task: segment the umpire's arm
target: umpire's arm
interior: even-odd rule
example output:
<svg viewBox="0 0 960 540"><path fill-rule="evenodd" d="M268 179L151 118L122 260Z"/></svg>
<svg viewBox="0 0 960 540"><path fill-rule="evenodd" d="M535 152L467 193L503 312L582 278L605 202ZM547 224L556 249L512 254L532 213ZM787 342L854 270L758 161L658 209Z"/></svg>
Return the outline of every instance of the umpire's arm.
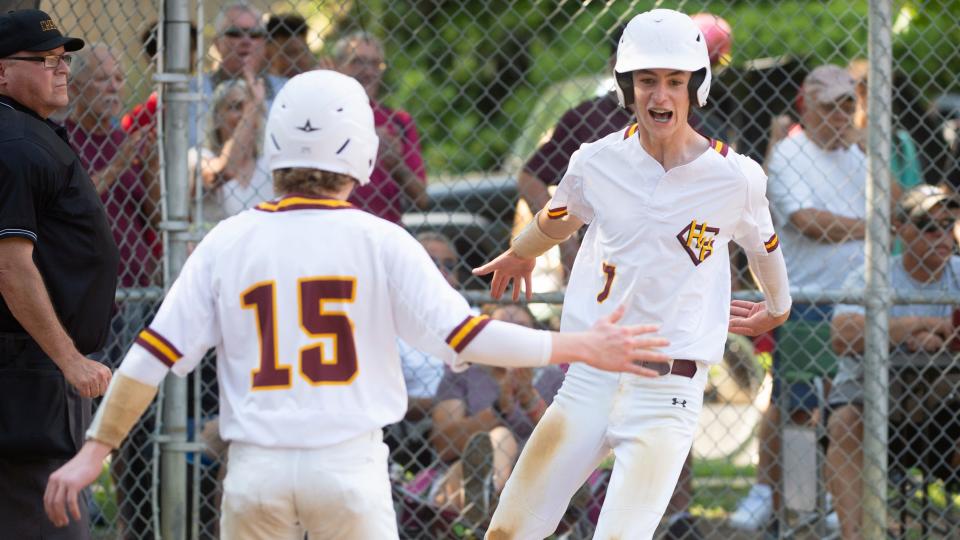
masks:
<svg viewBox="0 0 960 540"><path fill-rule="evenodd" d="M42 349L59 367L68 381L85 397L101 396L106 391L111 375L110 370L101 364L86 358L77 349L57 317L41 275L33 260L34 244L30 239L15 236L0 239L0 293L12 314Z"/></svg>

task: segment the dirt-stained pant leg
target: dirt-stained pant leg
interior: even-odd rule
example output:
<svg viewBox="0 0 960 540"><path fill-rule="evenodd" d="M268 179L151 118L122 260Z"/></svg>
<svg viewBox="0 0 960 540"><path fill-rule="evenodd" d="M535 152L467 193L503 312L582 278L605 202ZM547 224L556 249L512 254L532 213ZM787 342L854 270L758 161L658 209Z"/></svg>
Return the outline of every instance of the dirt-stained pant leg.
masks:
<svg viewBox="0 0 960 540"><path fill-rule="evenodd" d="M292 492L293 472L289 451L270 449L236 443L232 443L229 452L229 464L223 487L222 511L220 522L221 537L225 540L302 540L302 533L297 521Z"/></svg>
<svg viewBox="0 0 960 540"><path fill-rule="evenodd" d="M296 494L298 513L310 540L398 540L398 529L388 473L388 448L378 431L369 436L340 445L333 451L311 451L316 455L301 461L298 467Z"/></svg>
<svg viewBox="0 0 960 540"><path fill-rule="evenodd" d="M608 453L610 448L606 442L607 421L611 406L619 390L619 376L578 364L571 367L553 403L540 421L524 448L516 466L503 491L486 536L486 540L541 540L554 532L573 494Z"/></svg>
<svg viewBox="0 0 960 540"><path fill-rule="evenodd" d="M387 466L388 449L382 440L382 435L378 430L331 447L312 449L276 449L233 443L230 449L228 473L225 480L221 530L223 540L302 540L306 531L312 540L365 540L373 538L389 540L398 538L397 523L391 497Z"/></svg>
<svg viewBox="0 0 960 540"><path fill-rule="evenodd" d="M614 404L611 414L608 435L615 454L615 464L595 535L596 540L634 539L639 540L652 538L672 495L685 460L690 450L699 420L707 371L706 365L700 364L697 374L692 379L674 375L651 379L632 378L625 384L628 388Z"/></svg>

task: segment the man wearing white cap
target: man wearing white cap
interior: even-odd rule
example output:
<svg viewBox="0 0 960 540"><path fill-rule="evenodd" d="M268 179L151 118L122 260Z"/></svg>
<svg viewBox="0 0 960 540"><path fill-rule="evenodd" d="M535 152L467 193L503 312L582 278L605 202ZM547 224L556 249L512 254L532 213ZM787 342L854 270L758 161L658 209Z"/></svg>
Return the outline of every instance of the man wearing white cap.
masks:
<svg viewBox="0 0 960 540"><path fill-rule="evenodd" d="M612 450L616 460L594 538L651 539L664 512L693 441L709 367L721 360L728 330L753 335L773 329L788 317L791 302L785 267L765 198L766 177L758 164L730 150L726 144L700 136L688 123L690 108L705 106L712 77L706 39L688 15L659 8L632 18L618 45L615 73L621 105L633 108L636 124L581 147L573 156L554 197L505 254L474 272L482 275L493 271L492 294L499 297L513 280L516 299L523 279L527 285L537 256L588 223L566 292L561 331L579 331L608 315L622 302L628 303L625 319L658 324L671 343L664 351L673 359L659 369L660 377L648 378L604 373L586 366L572 365L556 398L536 428L506 486L487 533L487 539L541 539L553 533L573 493ZM733 240L743 248L765 294L766 303L730 302L729 243Z"/></svg>
<svg viewBox="0 0 960 540"><path fill-rule="evenodd" d="M407 398L396 343L397 337L461 370L474 362L510 367L586 361L599 368L652 376L652 367L669 359L653 350L667 341L641 336L655 330L650 326L617 326L622 308L579 334L559 334L532 330L474 315L464 299L449 286L421 245L400 227L355 208L346 201L355 185L368 183L378 146L373 114L363 87L353 78L331 71L312 71L293 78L276 96L267 126L266 145L278 198L219 223L192 253L149 327L143 330L117 371L77 457L51 475L44 500L49 518L61 527L79 516L76 494L96 478L104 458L117 447L152 399L168 371L183 377L197 366L207 350L215 346L221 399L220 436L231 445L221 513L221 534L224 539L302 539L305 531L311 539L387 539L398 537L381 428L404 417Z"/></svg>

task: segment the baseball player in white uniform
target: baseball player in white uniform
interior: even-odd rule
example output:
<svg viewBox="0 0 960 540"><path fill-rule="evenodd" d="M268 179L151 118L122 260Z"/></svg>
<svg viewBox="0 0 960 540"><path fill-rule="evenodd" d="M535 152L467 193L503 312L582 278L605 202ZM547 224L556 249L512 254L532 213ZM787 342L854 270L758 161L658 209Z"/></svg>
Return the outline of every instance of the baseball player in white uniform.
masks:
<svg viewBox="0 0 960 540"><path fill-rule="evenodd" d="M216 346L221 405L220 434L230 445L220 529L223 539L302 539L304 531L312 538L347 539L398 538L387 470L387 449L380 428L403 418L407 401L396 343L398 337L462 370L471 362L513 367L586 360L599 369L624 370L641 377L657 375L651 368L670 359L657 351L667 340L645 336L654 326L616 326L622 309L585 332L570 335L536 331L474 315L464 299L449 286L419 243L398 226L353 208L346 200L355 185L368 182L378 145L371 106L359 82L333 71L313 71L290 80L276 98L269 117L266 142L279 198L225 220L213 229L190 256L151 324L143 330L120 366L77 456L50 476L45 497L46 513L59 526L78 516L77 493L97 477L105 457L116 448L152 399L168 371L182 377L195 368L207 350Z"/></svg>
<svg viewBox="0 0 960 540"><path fill-rule="evenodd" d="M585 225L589 225L571 273L563 308L561 331L581 331L626 302L625 321L658 324L671 344L663 350L673 359L655 379L608 373L583 365L571 366L556 399L536 428L504 490L487 533L487 539L541 539L553 533L573 493L612 449L616 462L594 538L651 539L667 505L693 440L709 366L721 360L727 331L756 335L784 322L791 304L785 267L765 197L766 178L759 164L730 150L726 144L701 136L686 123L691 106L705 106L711 81L710 64L705 39L688 15L658 8L631 19L619 43L615 71L622 106L634 106L637 124L581 147L572 157L554 198L504 254L475 272L482 275L493 271L492 294L499 297L513 281L513 297L518 297L523 279L529 299L529 280L536 256ZM765 303L730 301L729 241L743 247L765 297Z"/></svg>

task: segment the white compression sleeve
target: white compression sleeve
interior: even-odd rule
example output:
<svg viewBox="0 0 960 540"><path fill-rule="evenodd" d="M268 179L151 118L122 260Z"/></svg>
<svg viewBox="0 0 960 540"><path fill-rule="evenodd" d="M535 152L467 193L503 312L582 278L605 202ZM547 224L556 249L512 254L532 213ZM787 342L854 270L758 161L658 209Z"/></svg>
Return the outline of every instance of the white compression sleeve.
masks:
<svg viewBox="0 0 960 540"><path fill-rule="evenodd" d="M474 363L505 367L540 367L548 364L552 353L552 337L550 332L531 329L500 321L492 321L459 353L459 360Z"/></svg>
<svg viewBox="0 0 960 540"><path fill-rule="evenodd" d="M768 254L752 253L747 254L749 267L764 294L767 310L772 316L779 316L789 311L792 301L789 290L789 284L786 267L782 252L779 248Z"/></svg>

